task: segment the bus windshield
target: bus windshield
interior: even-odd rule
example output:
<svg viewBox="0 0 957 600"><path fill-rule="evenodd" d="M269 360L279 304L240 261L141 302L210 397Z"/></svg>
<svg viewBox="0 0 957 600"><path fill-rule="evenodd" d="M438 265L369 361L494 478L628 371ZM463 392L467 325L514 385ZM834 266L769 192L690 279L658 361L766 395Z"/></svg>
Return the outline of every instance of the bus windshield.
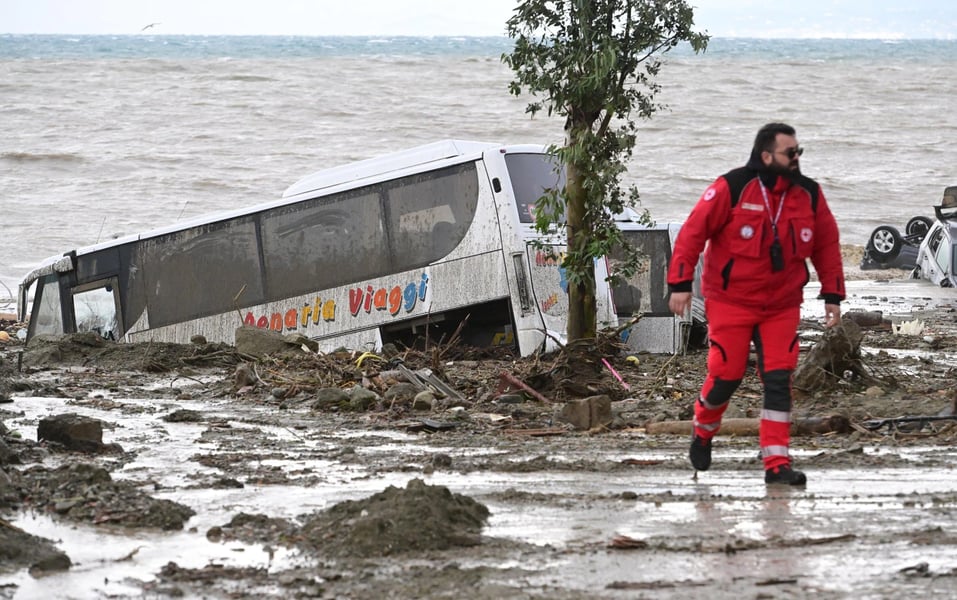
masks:
<svg viewBox="0 0 957 600"><path fill-rule="evenodd" d="M554 156L544 154L526 153L513 153L505 155L505 160L511 182L521 223L535 223L534 205L547 191L560 189L564 186L565 178L564 166L558 163Z"/></svg>

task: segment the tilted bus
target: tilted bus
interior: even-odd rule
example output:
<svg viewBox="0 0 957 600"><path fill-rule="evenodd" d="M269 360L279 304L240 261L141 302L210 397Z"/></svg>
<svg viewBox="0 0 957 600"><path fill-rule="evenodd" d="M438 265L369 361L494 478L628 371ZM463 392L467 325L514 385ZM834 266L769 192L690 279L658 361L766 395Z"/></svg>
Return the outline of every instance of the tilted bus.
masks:
<svg viewBox="0 0 957 600"><path fill-rule="evenodd" d="M567 287L558 258L566 247L535 232L532 208L544 191L562 185L560 170L543 146L496 144L449 140L321 171L294 183L277 201L205 217L79 249L47 260L24 279L18 294L21 320L30 306L28 336L94 331L105 337L129 342L154 341L185 343L197 334L212 342L233 342L237 326L248 325L284 333L299 333L319 342L320 349L377 349L387 342L413 343L416 338L447 339L457 330L465 341L478 345L512 344L525 356L564 339L568 304ZM599 327L615 325L619 319L607 282L607 261L595 261Z"/></svg>

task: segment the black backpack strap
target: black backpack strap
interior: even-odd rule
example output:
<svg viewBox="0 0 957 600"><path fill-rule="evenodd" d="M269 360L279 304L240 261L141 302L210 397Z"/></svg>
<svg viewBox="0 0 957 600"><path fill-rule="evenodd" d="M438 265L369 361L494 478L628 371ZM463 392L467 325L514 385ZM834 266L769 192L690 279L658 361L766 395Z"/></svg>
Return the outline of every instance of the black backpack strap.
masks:
<svg viewBox="0 0 957 600"><path fill-rule="evenodd" d="M804 188L809 194L811 198L811 203L812 211L816 213L819 196L820 187L817 182L807 177L801 175L794 178L794 183Z"/></svg>
<svg viewBox="0 0 957 600"><path fill-rule="evenodd" d="M733 208L739 203L742 192L747 183L757 177L757 172L746 167L742 167L731 170L722 176L727 182L729 187L731 207Z"/></svg>
<svg viewBox="0 0 957 600"><path fill-rule="evenodd" d="M734 208L738 203L744 188L750 181L758 177L758 172L747 167L741 167L732 170L726 173L722 176L728 183L731 200L731 207ZM811 204L812 210L816 213L820 188L816 181L802 175L797 175L793 180L794 183L804 188L809 194L811 198Z"/></svg>

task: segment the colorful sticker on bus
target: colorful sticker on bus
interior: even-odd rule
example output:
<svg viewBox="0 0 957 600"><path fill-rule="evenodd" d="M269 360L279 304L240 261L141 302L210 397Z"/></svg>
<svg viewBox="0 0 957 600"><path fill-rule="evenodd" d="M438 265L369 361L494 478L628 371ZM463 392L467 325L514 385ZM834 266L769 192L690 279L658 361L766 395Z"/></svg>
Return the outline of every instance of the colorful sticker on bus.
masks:
<svg viewBox="0 0 957 600"><path fill-rule="evenodd" d="M378 312L388 312L393 318L402 312L409 313L414 309L418 302L426 300L429 278L428 274L423 273L418 281L413 281L404 286L384 287L377 288L371 284L349 290L349 308L351 317L358 317L361 312L370 313L374 310ZM276 312L269 315L256 316L252 311L246 313L243 324L280 332L323 322L335 322L337 318L337 302L333 299L324 299L317 295L314 301L306 304L301 308L291 308L283 312Z"/></svg>

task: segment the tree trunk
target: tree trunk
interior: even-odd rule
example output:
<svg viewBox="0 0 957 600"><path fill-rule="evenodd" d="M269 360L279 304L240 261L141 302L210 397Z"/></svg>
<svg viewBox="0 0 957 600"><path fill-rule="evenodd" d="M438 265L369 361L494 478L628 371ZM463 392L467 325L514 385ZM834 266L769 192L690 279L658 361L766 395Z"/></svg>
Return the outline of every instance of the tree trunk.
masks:
<svg viewBox="0 0 957 600"><path fill-rule="evenodd" d="M597 330L594 264L585 251L588 241L585 223L587 196L576 164L572 161L566 165L567 180L566 184L567 204L567 237L568 251L565 268L568 275L569 312L566 332L568 343L583 338L594 338ZM580 147L580 137L587 133L588 127L573 123L569 130L567 144L571 147Z"/></svg>

